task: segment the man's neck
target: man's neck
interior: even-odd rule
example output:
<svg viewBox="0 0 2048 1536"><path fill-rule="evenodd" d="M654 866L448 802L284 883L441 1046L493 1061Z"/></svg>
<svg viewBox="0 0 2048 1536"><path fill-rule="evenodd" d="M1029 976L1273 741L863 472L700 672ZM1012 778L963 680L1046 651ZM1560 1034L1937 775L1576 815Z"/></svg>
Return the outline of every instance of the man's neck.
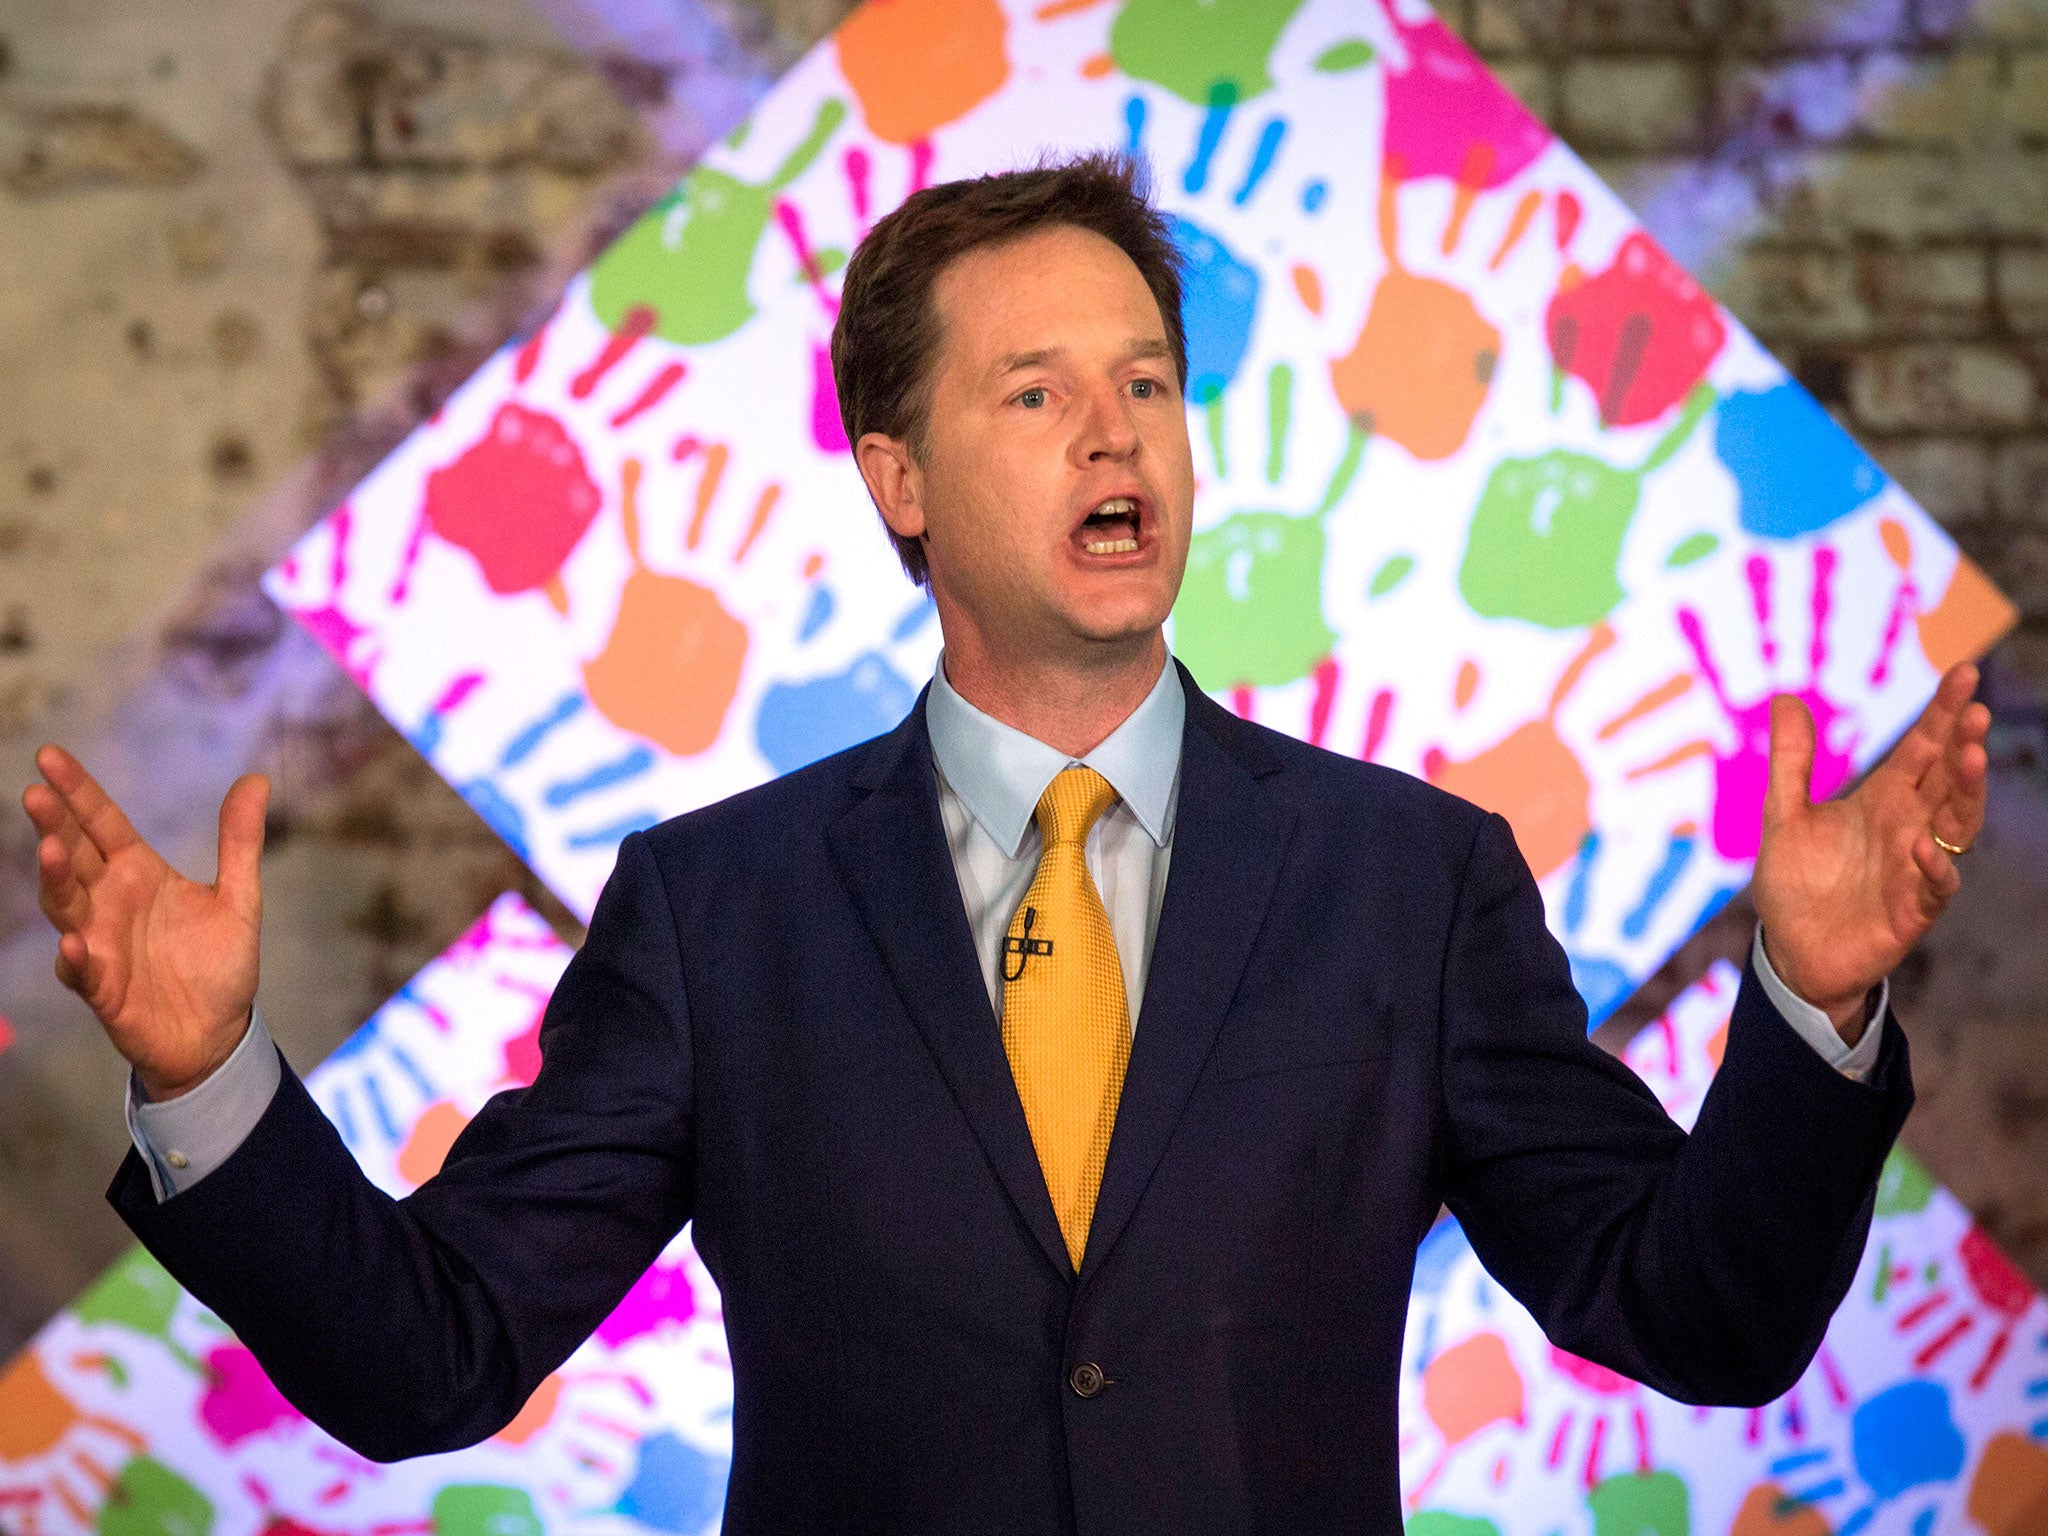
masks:
<svg viewBox="0 0 2048 1536"><path fill-rule="evenodd" d="M1130 717L1158 682L1167 655L1163 632L1155 631L1127 646L1105 647L1102 652L1081 662L1024 661L996 656L971 644L957 648L949 639L944 658L945 679L957 694L987 715L1075 759L1083 757Z"/></svg>

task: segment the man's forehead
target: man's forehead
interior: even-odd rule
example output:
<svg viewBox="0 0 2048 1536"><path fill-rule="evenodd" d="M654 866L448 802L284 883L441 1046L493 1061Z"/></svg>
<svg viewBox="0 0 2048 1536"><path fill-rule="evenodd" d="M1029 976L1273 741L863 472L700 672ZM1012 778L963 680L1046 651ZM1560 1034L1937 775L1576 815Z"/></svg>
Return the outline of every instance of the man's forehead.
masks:
<svg viewBox="0 0 2048 1536"><path fill-rule="evenodd" d="M1100 233L1058 224L1012 240L962 253L937 275L932 302L945 349L977 375L996 376L1061 360L1073 343L1083 341L1095 352L1103 327L1090 322L1079 335L1075 326L1097 314L1118 337L1119 357L1171 356L1155 296L1130 255ZM1089 281L1085 267L1098 279L1116 274L1107 284ZM1107 304L1088 304L1089 297L1108 300Z"/></svg>

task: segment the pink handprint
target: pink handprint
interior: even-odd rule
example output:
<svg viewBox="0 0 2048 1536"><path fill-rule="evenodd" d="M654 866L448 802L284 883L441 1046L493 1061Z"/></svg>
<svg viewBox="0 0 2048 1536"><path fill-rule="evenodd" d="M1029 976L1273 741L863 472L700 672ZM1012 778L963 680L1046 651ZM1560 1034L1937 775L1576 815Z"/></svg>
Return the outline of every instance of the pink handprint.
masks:
<svg viewBox="0 0 2048 1536"><path fill-rule="evenodd" d="M282 1426L304 1422L303 1415L284 1398L248 1349L236 1342L215 1346L203 1359L210 1381L198 1407L200 1421L217 1443L226 1449Z"/></svg>
<svg viewBox="0 0 2048 1536"><path fill-rule="evenodd" d="M1907 1308L1895 1322L1895 1331L1904 1336L1924 1327L1933 1335L1917 1349L1913 1362L1916 1370L1927 1371L1981 1324L1991 1335L1967 1381L1971 1392L1981 1391L2009 1351L2014 1333L2037 1295L2025 1277L1982 1227L1973 1224L1958 1243L1955 1258L1966 1285L1960 1289L1944 1281L1936 1269L1929 1293Z"/></svg>
<svg viewBox="0 0 2048 1536"><path fill-rule="evenodd" d="M1649 1422L1643 1404L1643 1390L1638 1383L1605 1367L1551 1345L1549 1362L1556 1377L1573 1385L1589 1400L1588 1415L1590 1421L1581 1473L1583 1485L1590 1491L1600 1481L1605 1445L1612 1430L1608 1404L1618 1412L1625 1403L1638 1450L1632 1470L1647 1475L1653 1467ZM1567 1406L1561 1413L1546 1452L1547 1466L1557 1468L1564 1460L1580 1410Z"/></svg>
<svg viewBox="0 0 2048 1536"><path fill-rule="evenodd" d="M1824 692L1823 672L1830 652L1829 630L1837 552L1822 544L1812 554L1811 629L1805 681L1798 689L1766 690L1763 695L1740 705L1730 695L1724 674L1710 650L1701 616L1691 607L1680 607L1676 619L1701 671L1719 701L1735 739L1712 744L1715 778L1713 837L1716 851L1730 860L1753 860L1760 844L1762 810L1769 781L1770 707L1774 692L1791 692L1811 711L1817 736L1811 792L1816 799L1826 798L1849 779L1855 768L1854 752L1860 738L1847 708ZM1774 568L1765 556L1755 553L1745 565L1766 670L1776 668L1778 652L1773 617ZM1904 628L1899 622L1890 623L1870 675L1871 682L1882 682Z"/></svg>
<svg viewBox="0 0 2048 1536"><path fill-rule="evenodd" d="M1546 327L1558 376L1573 375L1584 381L1596 399L1603 425L1628 426L1656 420L1690 393L1726 342L1727 328L1717 302L1645 232L1637 229L1623 240L1609 267L1587 279L1568 266L1548 307Z"/></svg>
<svg viewBox="0 0 2048 1536"><path fill-rule="evenodd" d="M1406 67L1386 70L1384 149L1390 178L1450 177L1457 185L1453 216L1444 234L1444 251L1454 250L1477 193L1502 185L1535 160L1552 141L1552 135L1433 13L1413 22L1405 21L1395 0L1384 0L1389 20L1406 53Z"/></svg>

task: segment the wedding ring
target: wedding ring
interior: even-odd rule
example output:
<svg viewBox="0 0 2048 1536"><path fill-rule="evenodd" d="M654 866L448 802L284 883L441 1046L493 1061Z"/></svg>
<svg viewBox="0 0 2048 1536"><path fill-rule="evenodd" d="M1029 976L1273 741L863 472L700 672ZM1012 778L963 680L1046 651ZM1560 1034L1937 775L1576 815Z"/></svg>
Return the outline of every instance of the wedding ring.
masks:
<svg viewBox="0 0 2048 1536"><path fill-rule="evenodd" d="M1930 834L1939 848L1953 857L1959 857L1967 852L1969 848L1954 845L1943 839L1938 833L1933 833L1930 828Z"/></svg>

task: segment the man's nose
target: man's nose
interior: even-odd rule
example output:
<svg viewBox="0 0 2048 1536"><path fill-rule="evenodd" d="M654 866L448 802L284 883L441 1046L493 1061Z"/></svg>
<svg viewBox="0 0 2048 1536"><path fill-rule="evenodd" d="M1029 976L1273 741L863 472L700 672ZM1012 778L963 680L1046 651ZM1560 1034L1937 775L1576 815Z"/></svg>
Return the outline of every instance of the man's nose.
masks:
<svg viewBox="0 0 2048 1536"><path fill-rule="evenodd" d="M1076 441L1080 456L1087 463L1105 458L1119 460L1131 457L1138 449L1140 438L1123 388L1111 381L1101 381L1088 391L1086 411Z"/></svg>

